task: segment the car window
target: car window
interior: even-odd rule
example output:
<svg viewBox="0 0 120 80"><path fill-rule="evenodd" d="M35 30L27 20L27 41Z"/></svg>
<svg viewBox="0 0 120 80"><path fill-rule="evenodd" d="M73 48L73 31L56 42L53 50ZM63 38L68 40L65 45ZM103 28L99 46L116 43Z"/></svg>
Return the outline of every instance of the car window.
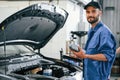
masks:
<svg viewBox="0 0 120 80"><path fill-rule="evenodd" d="M6 46L6 51L4 51L4 46L0 46L0 56L5 56L5 52L6 52L6 56L15 55L13 54L19 53L18 50L13 46L10 45Z"/></svg>
<svg viewBox="0 0 120 80"><path fill-rule="evenodd" d="M4 57L7 56L5 57L14 55L18 54L22 54L29 53L29 55L32 55L33 54L32 50L31 50L24 45L8 45L6 46L6 50L5 52L4 50L4 46L0 46L0 57ZM5 54L6 51L6 55Z"/></svg>
<svg viewBox="0 0 120 80"><path fill-rule="evenodd" d="M25 45L14 45L14 47L18 50L19 50L20 53L28 53L33 52Z"/></svg>

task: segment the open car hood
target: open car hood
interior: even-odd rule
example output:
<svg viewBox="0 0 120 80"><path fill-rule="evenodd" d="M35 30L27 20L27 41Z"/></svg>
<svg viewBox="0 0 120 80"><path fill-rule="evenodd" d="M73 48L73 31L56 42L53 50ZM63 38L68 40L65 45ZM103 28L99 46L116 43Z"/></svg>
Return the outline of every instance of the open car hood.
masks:
<svg viewBox="0 0 120 80"><path fill-rule="evenodd" d="M59 29L63 27L68 15L68 13L64 10L58 7L52 6L54 5L44 4L35 4L28 7L17 12L6 19L0 24L0 45L14 43L27 43L36 45L38 49L43 47L53 36Z"/></svg>

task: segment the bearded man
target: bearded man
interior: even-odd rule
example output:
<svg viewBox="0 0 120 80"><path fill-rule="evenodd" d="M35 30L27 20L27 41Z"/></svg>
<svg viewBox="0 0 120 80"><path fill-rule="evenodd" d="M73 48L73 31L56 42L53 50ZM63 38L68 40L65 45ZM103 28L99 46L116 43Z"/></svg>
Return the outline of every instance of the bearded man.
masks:
<svg viewBox="0 0 120 80"><path fill-rule="evenodd" d="M79 47L80 51L78 52L74 52L76 51L71 50L77 57L83 59L83 64L84 62L83 68L84 80L109 80L109 78L111 71L112 66L115 59L116 46L116 42L114 37L112 33L108 27L101 21L102 10L101 5L97 2L91 1L93 2L91 2L86 5L85 5L84 9L86 10L86 15L87 21L91 24L91 28L88 33L88 39L86 43L85 49L83 49Z"/></svg>

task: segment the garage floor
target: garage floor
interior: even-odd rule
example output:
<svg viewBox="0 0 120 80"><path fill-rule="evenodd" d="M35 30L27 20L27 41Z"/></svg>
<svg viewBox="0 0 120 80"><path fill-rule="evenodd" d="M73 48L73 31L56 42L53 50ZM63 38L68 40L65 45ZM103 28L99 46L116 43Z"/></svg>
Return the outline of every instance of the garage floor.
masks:
<svg viewBox="0 0 120 80"><path fill-rule="evenodd" d="M120 77L111 77L110 80L120 80Z"/></svg>

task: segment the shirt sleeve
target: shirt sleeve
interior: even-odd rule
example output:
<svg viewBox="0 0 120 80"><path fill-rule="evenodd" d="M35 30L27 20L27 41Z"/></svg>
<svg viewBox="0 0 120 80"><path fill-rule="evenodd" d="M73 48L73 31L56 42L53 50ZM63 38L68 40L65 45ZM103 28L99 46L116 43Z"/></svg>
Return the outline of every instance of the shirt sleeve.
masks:
<svg viewBox="0 0 120 80"><path fill-rule="evenodd" d="M116 45L115 40L112 34L105 32L106 33L101 33L100 40L100 45L99 49L101 53L103 53L109 62L114 60L115 56L115 51L116 47L115 49Z"/></svg>

